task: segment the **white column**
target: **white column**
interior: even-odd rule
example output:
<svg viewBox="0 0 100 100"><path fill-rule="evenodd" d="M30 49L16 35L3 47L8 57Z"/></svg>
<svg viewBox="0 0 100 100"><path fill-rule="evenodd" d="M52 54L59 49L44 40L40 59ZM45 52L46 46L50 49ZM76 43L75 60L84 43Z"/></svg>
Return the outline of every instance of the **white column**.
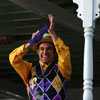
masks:
<svg viewBox="0 0 100 100"><path fill-rule="evenodd" d="M93 96L92 92L93 86L92 88L93 82L92 84L93 76L93 45L92 41L93 37L93 28L85 28L84 31L85 32L84 35L85 39L84 54L84 60L83 71L83 75L84 83L83 86L84 84L83 90L84 88L83 100L93 100Z"/></svg>
<svg viewBox="0 0 100 100"><path fill-rule="evenodd" d="M93 32L95 24L96 17L97 18L99 18L100 16L100 7L99 9L100 0L73 0L74 3L78 4L78 7L77 12L78 12L77 16L82 19L83 23L84 33L85 40L84 51L84 61L83 65L84 63L83 68L83 78L84 82L83 85L84 85L83 87L84 91L83 96L83 100L93 100L93 96L92 92L93 88L93 81L92 83L93 79Z"/></svg>

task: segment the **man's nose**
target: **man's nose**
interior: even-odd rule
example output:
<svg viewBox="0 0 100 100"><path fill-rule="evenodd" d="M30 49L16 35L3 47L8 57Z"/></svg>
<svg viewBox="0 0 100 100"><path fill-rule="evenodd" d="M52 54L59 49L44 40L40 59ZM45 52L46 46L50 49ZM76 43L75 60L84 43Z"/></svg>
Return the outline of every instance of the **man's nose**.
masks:
<svg viewBox="0 0 100 100"><path fill-rule="evenodd" d="M44 54L46 54L47 53L47 49L44 49Z"/></svg>

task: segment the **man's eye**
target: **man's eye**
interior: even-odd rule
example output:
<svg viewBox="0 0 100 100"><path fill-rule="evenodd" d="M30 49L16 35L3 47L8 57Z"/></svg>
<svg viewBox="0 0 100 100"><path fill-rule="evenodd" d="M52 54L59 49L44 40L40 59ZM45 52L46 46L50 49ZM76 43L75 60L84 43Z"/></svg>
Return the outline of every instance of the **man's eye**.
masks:
<svg viewBox="0 0 100 100"><path fill-rule="evenodd" d="M47 50L51 50L53 48L49 47L48 46Z"/></svg>
<svg viewBox="0 0 100 100"><path fill-rule="evenodd" d="M44 50L44 48L40 48L40 50Z"/></svg>

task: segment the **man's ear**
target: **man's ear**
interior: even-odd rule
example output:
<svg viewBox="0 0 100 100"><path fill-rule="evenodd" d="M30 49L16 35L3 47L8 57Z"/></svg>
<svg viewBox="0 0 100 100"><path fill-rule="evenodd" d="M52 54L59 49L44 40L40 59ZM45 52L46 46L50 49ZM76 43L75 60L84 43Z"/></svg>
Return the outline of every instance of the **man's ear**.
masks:
<svg viewBox="0 0 100 100"><path fill-rule="evenodd" d="M39 50L37 48L37 54L39 54Z"/></svg>
<svg viewBox="0 0 100 100"><path fill-rule="evenodd" d="M37 52L38 54L38 50L37 48Z"/></svg>

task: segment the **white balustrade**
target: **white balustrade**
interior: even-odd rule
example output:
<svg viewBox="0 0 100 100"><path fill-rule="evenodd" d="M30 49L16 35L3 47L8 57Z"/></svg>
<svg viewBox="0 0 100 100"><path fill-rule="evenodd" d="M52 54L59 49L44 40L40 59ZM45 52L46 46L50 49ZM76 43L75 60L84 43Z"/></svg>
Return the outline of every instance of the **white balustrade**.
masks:
<svg viewBox="0 0 100 100"><path fill-rule="evenodd" d="M83 20L84 35L85 39L84 52L84 59L83 72L83 76L84 84L83 82L84 88L83 86L84 91L83 96L83 100L93 100L93 92L92 94L93 88L93 81L92 83L93 79L93 31L95 27L95 20L100 17L100 6L99 8L100 4L100 0L74 0L72 1L78 5L77 14L78 18L81 18L82 22Z"/></svg>

